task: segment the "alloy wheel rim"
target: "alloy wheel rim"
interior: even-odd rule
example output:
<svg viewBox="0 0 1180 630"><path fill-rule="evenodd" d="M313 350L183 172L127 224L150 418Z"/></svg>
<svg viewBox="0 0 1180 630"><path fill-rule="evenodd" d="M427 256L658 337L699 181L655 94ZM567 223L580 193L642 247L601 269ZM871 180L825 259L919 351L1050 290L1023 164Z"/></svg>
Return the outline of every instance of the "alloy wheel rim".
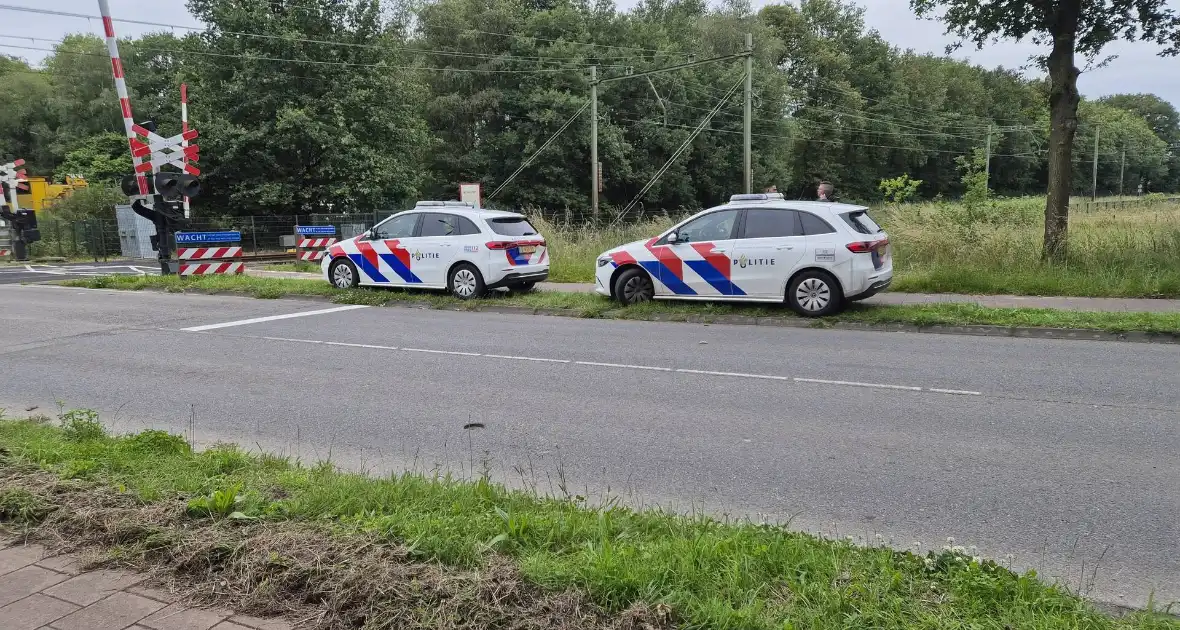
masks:
<svg viewBox="0 0 1180 630"><path fill-rule="evenodd" d="M798 287L796 293L796 298L801 307L808 312L815 312L820 311L827 307L831 300L831 294L828 285L823 281L817 278L806 278Z"/></svg>
<svg viewBox="0 0 1180 630"><path fill-rule="evenodd" d="M476 287L476 278L470 270L462 269L456 272L454 279L455 281L455 292L464 297L469 297L474 295Z"/></svg>
<svg viewBox="0 0 1180 630"><path fill-rule="evenodd" d="M351 285L352 279L352 270L345 264L341 264L336 267L333 276L335 283L338 288L346 288Z"/></svg>

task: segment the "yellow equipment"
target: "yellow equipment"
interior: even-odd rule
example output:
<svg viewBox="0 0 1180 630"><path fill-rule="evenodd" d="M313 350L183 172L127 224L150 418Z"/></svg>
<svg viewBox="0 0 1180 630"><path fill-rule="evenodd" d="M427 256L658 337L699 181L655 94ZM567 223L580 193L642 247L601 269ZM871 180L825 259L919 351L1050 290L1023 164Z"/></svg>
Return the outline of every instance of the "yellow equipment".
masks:
<svg viewBox="0 0 1180 630"><path fill-rule="evenodd" d="M28 176L27 185L29 189L27 193L18 194L18 203L20 208L38 211L45 209L57 201L66 197L76 189L87 187L85 179L79 176L67 176L65 184L52 184L47 177Z"/></svg>

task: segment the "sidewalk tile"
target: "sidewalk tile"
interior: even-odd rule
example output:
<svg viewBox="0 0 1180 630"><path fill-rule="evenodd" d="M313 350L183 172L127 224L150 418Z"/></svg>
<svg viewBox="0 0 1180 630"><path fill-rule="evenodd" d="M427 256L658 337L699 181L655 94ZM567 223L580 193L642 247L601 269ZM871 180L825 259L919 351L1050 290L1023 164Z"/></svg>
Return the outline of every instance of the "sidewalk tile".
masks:
<svg viewBox="0 0 1180 630"><path fill-rule="evenodd" d="M46 590L45 594L84 606L91 604L115 592L133 585L143 580L146 576L133 574L116 570L98 570L81 574Z"/></svg>
<svg viewBox="0 0 1180 630"><path fill-rule="evenodd" d="M0 628L7 630L33 630L78 610L78 606L40 594L35 594L0 608Z"/></svg>
<svg viewBox="0 0 1180 630"><path fill-rule="evenodd" d="M164 607L162 603L136 595L124 592L117 592L104 599L81 609L53 623L53 627L59 630L122 630Z"/></svg>
<svg viewBox="0 0 1180 630"><path fill-rule="evenodd" d="M67 575L51 571L34 565L30 565L7 574L0 576L0 606L4 606L68 579Z"/></svg>
<svg viewBox="0 0 1180 630"><path fill-rule="evenodd" d="M250 628L234 623L230 621L225 621L216 626L211 630L253 630Z"/></svg>
<svg viewBox="0 0 1180 630"><path fill-rule="evenodd" d="M36 565L51 570L72 575L77 575L84 572L81 561L77 558L72 556L63 554L42 559L37 562Z"/></svg>
<svg viewBox="0 0 1180 630"><path fill-rule="evenodd" d="M173 604L140 621L140 625L157 630L208 630L232 615L231 611L215 609L190 608L177 604Z"/></svg>
<svg viewBox="0 0 1180 630"><path fill-rule="evenodd" d="M45 553L45 549L40 545L30 544L28 545L19 545L6 548L0 550L0 575L6 574L34 563L41 559Z"/></svg>
<svg viewBox="0 0 1180 630"><path fill-rule="evenodd" d="M163 590L140 585L136 585L123 589L128 592L146 597L167 604L171 604L177 602L179 598L178 596Z"/></svg>
<svg viewBox="0 0 1180 630"><path fill-rule="evenodd" d="M292 630L292 625L289 623L280 619L264 619L246 615L235 615L229 619L229 621L256 630Z"/></svg>

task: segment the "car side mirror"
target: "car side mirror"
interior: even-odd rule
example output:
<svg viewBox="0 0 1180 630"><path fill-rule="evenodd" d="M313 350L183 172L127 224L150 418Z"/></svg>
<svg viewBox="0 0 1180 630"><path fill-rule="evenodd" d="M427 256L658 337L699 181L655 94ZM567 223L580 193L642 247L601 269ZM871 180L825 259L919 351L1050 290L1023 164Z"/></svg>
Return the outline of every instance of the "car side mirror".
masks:
<svg viewBox="0 0 1180 630"><path fill-rule="evenodd" d="M674 231L667 235L666 240L667 243L672 244L679 242L679 234Z"/></svg>

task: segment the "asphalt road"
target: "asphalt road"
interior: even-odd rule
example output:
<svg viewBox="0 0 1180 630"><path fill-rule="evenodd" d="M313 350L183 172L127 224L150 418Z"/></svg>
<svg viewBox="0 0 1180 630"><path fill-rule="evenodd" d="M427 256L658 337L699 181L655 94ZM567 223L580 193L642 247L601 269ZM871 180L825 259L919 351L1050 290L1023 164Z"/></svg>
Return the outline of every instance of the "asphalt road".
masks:
<svg viewBox="0 0 1180 630"><path fill-rule="evenodd" d="M159 275L159 266L153 261L121 261L117 262L75 263L66 264L14 263L0 265L0 284L14 284L72 279L108 275Z"/></svg>
<svg viewBox="0 0 1180 630"><path fill-rule="evenodd" d="M12 409L51 408L54 400L97 409L120 431L150 426L184 432L193 417L199 441L224 440L375 471L403 468L491 471L510 484L583 494L782 520L802 529L872 541L878 533L896 547L940 547L948 537L1000 560L1012 555L1017 568L1034 568L1100 600L1129 605L1180 599L1180 349L1162 345L590 320L365 307L342 310L328 303L0 285L1 403ZM270 318L326 310L310 317Z"/></svg>

